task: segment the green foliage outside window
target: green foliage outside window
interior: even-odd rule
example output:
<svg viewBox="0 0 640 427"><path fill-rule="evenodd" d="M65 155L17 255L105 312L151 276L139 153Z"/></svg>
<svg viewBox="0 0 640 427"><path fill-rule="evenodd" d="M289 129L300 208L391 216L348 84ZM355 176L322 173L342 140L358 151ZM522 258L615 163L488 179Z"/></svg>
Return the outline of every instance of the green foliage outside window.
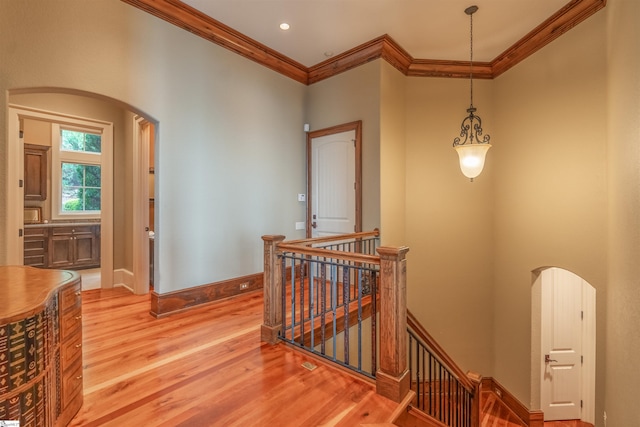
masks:
<svg viewBox="0 0 640 427"><path fill-rule="evenodd" d="M76 151L94 153L101 153L101 135L68 130L63 129L61 132L61 149L68 151Z"/></svg>
<svg viewBox="0 0 640 427"><path fill-rule="evenodd" d="M101 203L100 197L101 185L101 171L100 166L74 163L66 163L62 162L62 209L64 212L77 211L99 211Z"/></svg>
<svg viewBox="0 0 640 427"><path fill-rule="evenodd" d="M60 151L69 153L61 157L61 187L62 191L61 200L62 212L90 213L100 211L101 205L101 168L99 164L99 156L101 152L101 135L97 134L65 129L61 129Z"/></svg>

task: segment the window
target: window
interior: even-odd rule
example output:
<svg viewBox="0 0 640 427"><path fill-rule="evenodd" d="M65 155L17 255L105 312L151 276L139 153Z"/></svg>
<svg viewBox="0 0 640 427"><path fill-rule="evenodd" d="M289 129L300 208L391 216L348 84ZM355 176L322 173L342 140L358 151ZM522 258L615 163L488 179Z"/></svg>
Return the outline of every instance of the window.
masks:
<svg viewBox="0 0 640 427"><path fill-rule="evenodd" d="M101 207L102 173L101 169L102 155L102 135L100 130L69 127L59 124L53 124L53 146L54 151L53 162L53 185L57 190L54 195L52 210L53 216L58 219L73 216L82 216L86 218L99 218Z"/></svg>

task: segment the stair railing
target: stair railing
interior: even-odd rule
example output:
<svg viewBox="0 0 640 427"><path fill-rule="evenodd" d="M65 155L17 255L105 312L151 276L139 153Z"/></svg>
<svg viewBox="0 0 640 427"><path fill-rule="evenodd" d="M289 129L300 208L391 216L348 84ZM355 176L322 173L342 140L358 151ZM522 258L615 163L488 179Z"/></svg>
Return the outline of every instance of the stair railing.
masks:
<svg viewBox="0 0 640 427"><path fill-rule="evenodd" d="M408 361L411 380L411 388L416 394L413 404L420 410L444 424L453 427L480 427L480 391L481 377L477 374L469 372L465 374L453 360L422 326L412 313L408 312L407 326L408 346Z"/></svg>
<svg viewBox="0 0 640 427"><path fill-rule="evenodd" d="M399 403L409 391L409 373L407 368L406 301L406 247L378 247L379 231L374 231L298 240L285 242L285 236L263 236L264 246L264 317L261 332L262 340L273 344L281 340L375 379L378 393Z"/></svg>

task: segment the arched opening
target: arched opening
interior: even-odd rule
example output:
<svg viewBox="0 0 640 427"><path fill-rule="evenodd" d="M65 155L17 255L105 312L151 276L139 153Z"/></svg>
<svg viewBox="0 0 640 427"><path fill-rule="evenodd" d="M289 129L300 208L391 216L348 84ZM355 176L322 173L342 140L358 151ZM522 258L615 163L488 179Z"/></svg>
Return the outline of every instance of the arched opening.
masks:
<svg viewBox="0 0 640 427"><path fill-rule="evenodd" d="M532 289L531 374L531 390L532 408L541 409L545 415L545 421L565 419L577 419L591 423L595 423L596 315L596 292L594 287L575 273L558 267L542 267L533 271Z"/></svg>
<svg viewBox="0 0 640 427"><path fill-rule="evenodd" d="M121 101L98 94L63 88L31 88L10 91L8 99L9 105L9 116L8 154L10 167L8 183L23 181L23 154L19 132L11 130L19 129L24 120L35 120L47 124L57 120L70 121L85 119L103 123L111 123L113 130L113 151L109 160L113 168L111 177L103 177L104 184L101 191L107 196L101 210L100 219L100 287L107 288L120 284L129 287L137 293L145 293L149 291L148 279L144 286L136 285L135 272L140 270L141 266L136 267L135 262L147 264L142 270L149 276L149 258L133 261L141 247L149 251L148 233L133 233L135 227L143 229L148 226L149 200L135 200L140 193L140 186L148 186L149 169L154 166L148 156L140 157L140 135L136 123L144 121L145 126L155 127L158 123L151 116ZM8 185L9 206L13 206L7 220L7 252L11 258L8 263L23 264L23 239L18 230L22 230L24 225L23 210L25 203L20 188ZM148 133L144 153L154 152L156 132ZM141 216L148 218L141 226L134 218L141 208L146 209ZM51 207L42 209L46 214L39 220L50 222ZM135 178L136 174L144 176L145 182ZM41 205L46 206L51 201L43 201ZM51 179L49 175L47 185L51 186ZM144 242L134 241L144 238Z"/></svg>

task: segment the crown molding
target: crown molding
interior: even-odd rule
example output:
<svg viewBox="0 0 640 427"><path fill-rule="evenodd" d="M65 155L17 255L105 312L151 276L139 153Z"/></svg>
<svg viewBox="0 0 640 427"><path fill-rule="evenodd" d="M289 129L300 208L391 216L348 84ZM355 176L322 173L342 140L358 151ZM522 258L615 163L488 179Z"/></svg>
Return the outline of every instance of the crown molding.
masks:
<svg viewBox="0 0 640 427"><path fill-rule="evenodd" d="M390 37L386 34L342 53L309 68L250 38L178 0L121 0L124 2L153 15L299 82L308 85L315 83L379 58L383 59L407 76L457 78L467 78L470 73L470 61L459 61L415 59ZM561 9L497 57L492 62L473 62L473 77L481 79L493 79L514 66L606 6L606 0L571 0Z"/></svg>

